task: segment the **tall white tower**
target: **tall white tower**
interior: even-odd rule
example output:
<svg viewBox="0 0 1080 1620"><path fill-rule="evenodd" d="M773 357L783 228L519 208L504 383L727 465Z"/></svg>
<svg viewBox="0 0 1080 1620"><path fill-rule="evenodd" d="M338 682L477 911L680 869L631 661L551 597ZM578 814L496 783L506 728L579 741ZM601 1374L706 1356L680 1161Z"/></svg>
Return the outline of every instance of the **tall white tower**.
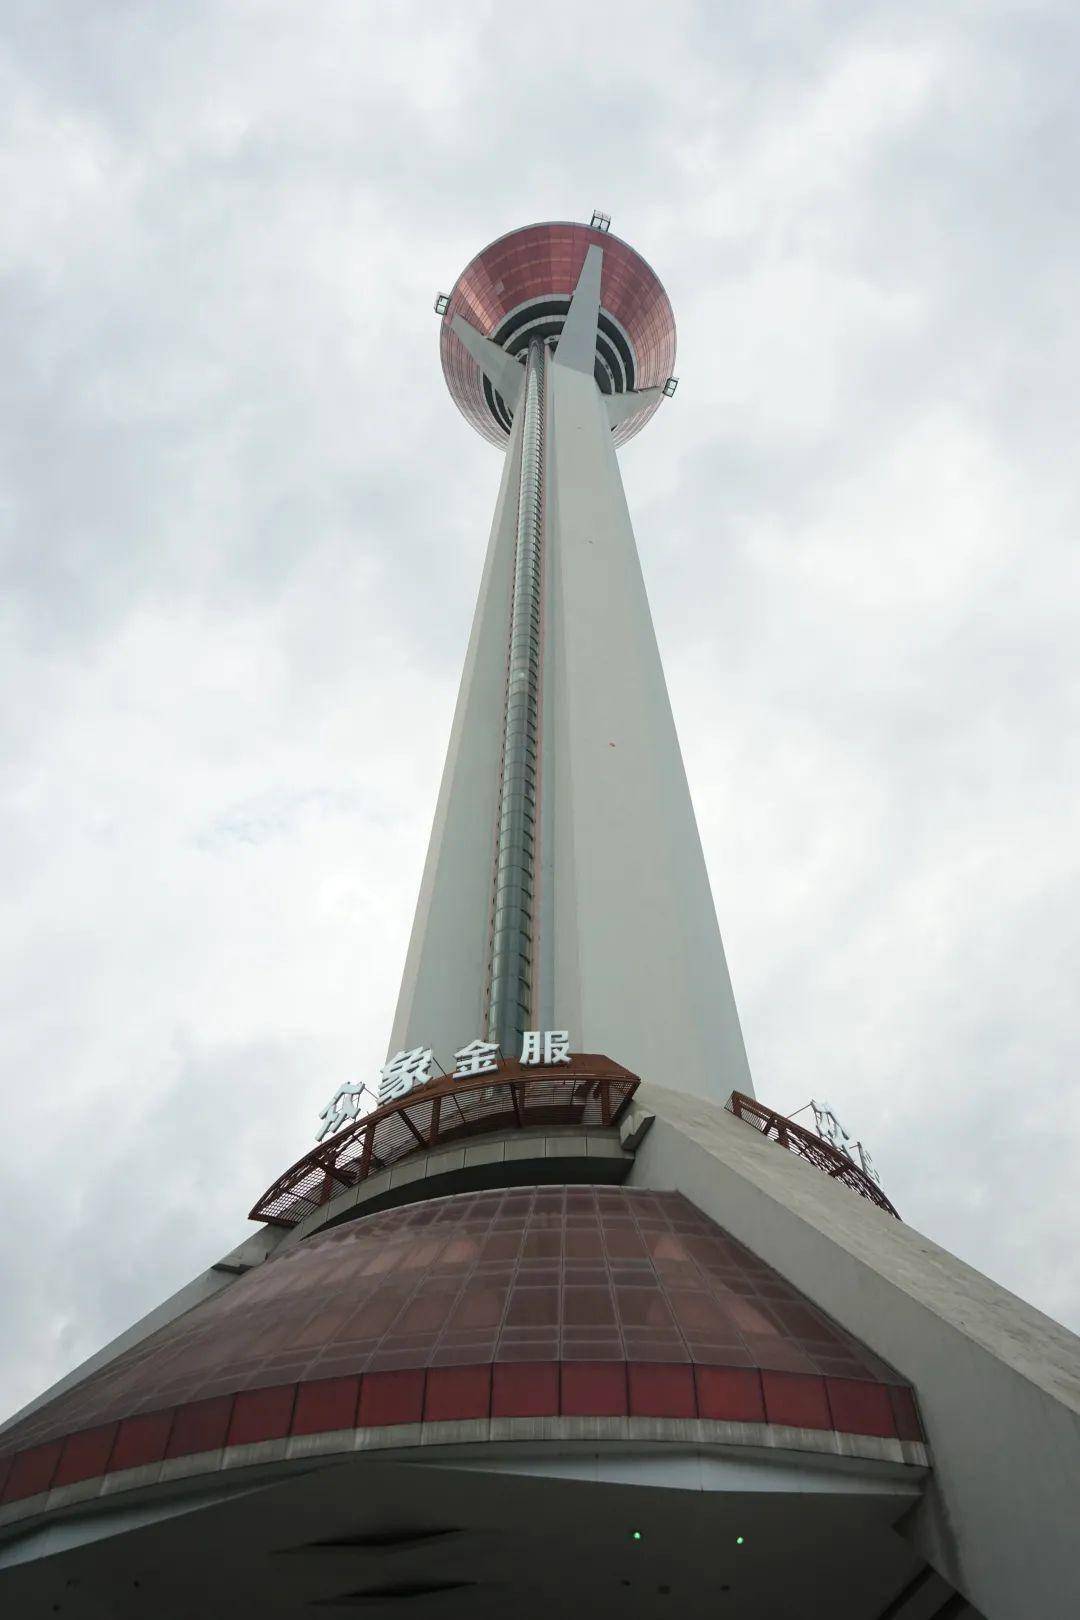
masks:
<svg viewBox="0 0 1080 1620"><path fill-rule="evenodd" d="M0 1606L19 1620L189 1620L194 1613L271 1620L342 1610L447 1620L547 1620L554 1610L627 1620L981 1620L1074 1620L1080 1609L1074 1522L1080 1467L1080 1361L1075 1338L903 1224L864 1164L754 1097L615 454L673 387L674 321L654 272L595 215L591 227L546 223L498 239L439 301L443 370L461 411L504 454L501 484L391 1044L374 1108L361 1085L342 1086L314 1143L255 1202L256 1232L0 1428Z"/></svg>
<svg viewBox="0 0 1080 1620"><path fill-rule="evenodd" d="M452 395L467 419L504 454L502 478L390 1049L430 1046L451 1054L483 1030L507 1057L518 1056L526 1027L564 1027L578 1050L602 1052L691 1093L720 1100L751 1089L746 1056L615 451L644 425L674 384L675 326L668 298L652 269L597 218L594 227L556 223L520 229L495 241L470 263L447 298L441 298L443 369Z"/></svg>

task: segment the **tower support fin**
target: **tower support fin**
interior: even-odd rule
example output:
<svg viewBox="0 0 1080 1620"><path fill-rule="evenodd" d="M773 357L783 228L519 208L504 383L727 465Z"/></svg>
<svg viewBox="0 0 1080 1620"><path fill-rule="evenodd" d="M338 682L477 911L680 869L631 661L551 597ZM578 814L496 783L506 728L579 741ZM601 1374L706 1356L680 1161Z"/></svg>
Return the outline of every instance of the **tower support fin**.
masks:
<svg viewBox="0 0 1080 1620"><path fill-rule="evenodd" d="M553 360L553 365L569 368L593 376L596 362L596 337L599 318L603 249L593 244L588 249Z"/></svg>
<svg viewBox="0 0 1080 1620"><path fill-rule="evenodd" d="M524 369L512 356L469 324L459 313L452 320L452 330L501 396L512 413L516 407L523 387Z"/></svg>
<svg viewBox="0 0 1080 1620"><path fill-rule="evenodd" d="M604 399L610 425L614 428L629 417L646 408L663 397L663 388L655 386L639 390L606 395Z"/></svg>

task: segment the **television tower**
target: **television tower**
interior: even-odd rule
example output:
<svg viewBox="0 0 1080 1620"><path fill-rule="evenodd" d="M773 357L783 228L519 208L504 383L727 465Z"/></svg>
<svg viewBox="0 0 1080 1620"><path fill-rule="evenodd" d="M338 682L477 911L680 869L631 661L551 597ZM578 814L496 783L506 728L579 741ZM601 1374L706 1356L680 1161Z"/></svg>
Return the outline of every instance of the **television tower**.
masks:
<svg viewBox="0 0 1080 1620"><path fill-rule="evenodd" d="M387 1060L328 1101L313 1145L255 1201L254 1234L0 1429L0 1597L17 1616L295 1616L350 1609L381 1615L548 1617L554 1607L603 1616L814 1620L1071 1620L1080 1609L1072 1530L1080 1468L1080 1360L1076 1338L903 1224L866 1153L821 1101L813 1131L755 1098L615 453L674 392L675 326L669 301L653 270L595 214L590 224L540 223L493 241L437 301L443 371L458 409L503 456L495 513Z"/></svg>
<svg viewBox="0 0 1080 1620"><path fill-rule="evenodd" d="M596 227L554 223L515 231L481 252L459 278L442 314L441 355L449 392L468 421L503 453L503 473L391 1044L393 1051L431 1044L450 1054L480 1032L515 1057L526 1027L566 1028L579 1049L609 1053L645 1074L678 1075L681 1090L723 1102L732 1090L751 1091L746 1057L615 451L642 429L674 384L675 328L670 302L654 272L629 246Z"/></svg>

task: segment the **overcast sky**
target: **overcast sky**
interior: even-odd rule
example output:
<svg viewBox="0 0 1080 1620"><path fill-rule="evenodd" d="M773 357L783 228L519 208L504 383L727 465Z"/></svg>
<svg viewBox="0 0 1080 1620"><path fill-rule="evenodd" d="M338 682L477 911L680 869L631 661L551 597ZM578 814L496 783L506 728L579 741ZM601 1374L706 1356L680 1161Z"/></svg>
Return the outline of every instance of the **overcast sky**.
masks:
<svg viewBox="0 0 1080 1620"><path fill-rule="evenodd" d="M318 1111L341 1080L372 1077L385 1051L499 471L499 456L458 417L441 379L433 301L484 243L519 224L604 210L665 281L679 325L679 394L620 455L759 1096L788 1113L821 1093L873 1151L887 1189L907 1220L1049 1313L1080 1327L1076 990L1080 966L1077 703L1078 11L1062 3L685 3L407 4L6 0L0 25L0 190L2 523L3 1207L0 1409L20 1404L241 1239L254 1196L313 1141Z"/></svg>

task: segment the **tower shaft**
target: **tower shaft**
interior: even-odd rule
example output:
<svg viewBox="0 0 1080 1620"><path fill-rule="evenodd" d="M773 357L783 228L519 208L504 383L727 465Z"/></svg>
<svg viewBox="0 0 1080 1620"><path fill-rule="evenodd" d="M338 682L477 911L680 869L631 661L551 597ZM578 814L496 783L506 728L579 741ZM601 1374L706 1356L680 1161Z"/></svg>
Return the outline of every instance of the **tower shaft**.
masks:
<svg viewBox="0 0 1080 1620"><path fill-rule="evenodd" d="M517 1052L531 1012L537 843L539 712L541 679L545 380L545 348L541 339L530 342L522 398L522 441L518 483L517 524L496 841L487 1034L507 1055Z"/></svg>
<svg viewBox="0 0 1080 1620"><path fill-rule="evenodd" d="M615 451L613 430L658 389L605 396L597 380L605 249L590 245L551 360L539 335L529 342L524 371L459 316L453 329L512 413L504 473L391 1042L391 1051L432 1045L443 1061L483 1032L513 1058L525 1027L566 1028L574 1048L632 1059L640 1072L674 1075L686 1091L719 1098L751 1089L745 1051Z"/></svg>

